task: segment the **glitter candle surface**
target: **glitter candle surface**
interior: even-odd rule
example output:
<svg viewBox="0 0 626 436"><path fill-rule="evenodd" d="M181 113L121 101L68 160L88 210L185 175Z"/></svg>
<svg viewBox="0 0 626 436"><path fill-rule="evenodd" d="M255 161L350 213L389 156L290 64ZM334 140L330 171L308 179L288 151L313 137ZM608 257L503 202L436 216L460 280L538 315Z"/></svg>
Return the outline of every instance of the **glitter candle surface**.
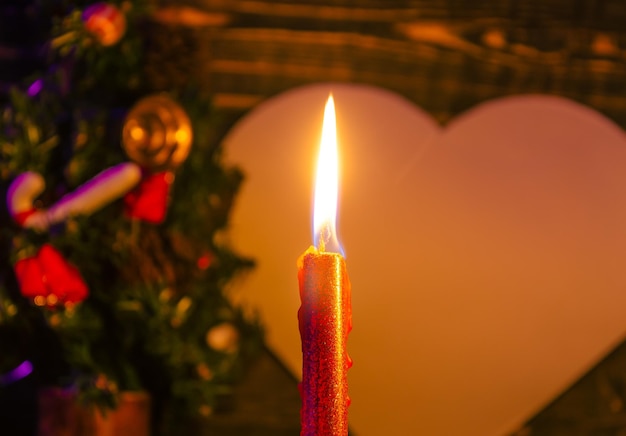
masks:
<svg viewBox="0 0 626 436"><path fill-rule="evenodd" d="M298 315L303 357L303 378L301 386L302 401L301 420L301 435L312 436L342 436L348 434L348 408L349 404L347 374L351 362L346 349L347 337L352 325L350 297L350 285L343 256L336 253L319 252L311 246L298 260L298 274L301 304Z"/></svg>

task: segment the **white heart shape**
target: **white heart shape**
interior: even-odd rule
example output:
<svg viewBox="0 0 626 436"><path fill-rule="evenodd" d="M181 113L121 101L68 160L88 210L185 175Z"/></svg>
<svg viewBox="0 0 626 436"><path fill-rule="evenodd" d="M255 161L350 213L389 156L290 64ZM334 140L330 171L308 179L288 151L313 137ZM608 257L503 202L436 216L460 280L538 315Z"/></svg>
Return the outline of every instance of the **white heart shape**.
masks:
<svg viewBox="0 0 626 436"><path fill-rule="evenodd" d="M352 85L322 84L297 89L265 102L237 125L223 143L230 161L240 165L249 177L238 198L232 222L235 247L259 260L257 270L244 282L239 296L260 311L268 330L268 344L296 374L300 373L301 358L296 313L299 306L295 260L309 246L313 177L325 99L332 89L337 107L339 145L343 159L338 233L345 250L352 285L354 329L349 338L349 351L355 363L348 376L351 396L350 422L358 434L499 435L512 430L569 385L621 339L626 327L621 310L626 302L626 276L620 263L626 246L626 172L626 138L622 130L601 115L568 100L544 96L513 97L486 103L457 118L443 131L429 115L388 91Z"/></svg>

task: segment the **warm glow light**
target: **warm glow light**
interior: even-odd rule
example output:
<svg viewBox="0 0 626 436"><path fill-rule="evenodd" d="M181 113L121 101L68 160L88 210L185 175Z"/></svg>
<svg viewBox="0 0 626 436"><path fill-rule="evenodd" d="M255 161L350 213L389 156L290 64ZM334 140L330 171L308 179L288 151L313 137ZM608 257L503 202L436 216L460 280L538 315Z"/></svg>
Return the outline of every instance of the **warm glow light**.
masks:
<svg viewBox="0 0 626 436"><path fill-rule="evenodd" d="M140 127L136 126L133 126L130 131L130 136L135 140L141 140L144 138L145 134L144 130Z"/></svg>
<svg viewBox="0 0 626 436"><path fill-rule="evenodd" d="M178 129L175 134L175 138L178 143L183 143L189 140L189 132L185 129Z"/></svg>
<svg viewBox="0 0 626 436"><path fill-rule="evenodd" d="M335 112L333 96L329 95L325 108L320 149L317 167L314 204L313 231L314 245L321 251L341 253L342 251L337 239L336 230L336 224L338 189L338 157Z"/></svg>

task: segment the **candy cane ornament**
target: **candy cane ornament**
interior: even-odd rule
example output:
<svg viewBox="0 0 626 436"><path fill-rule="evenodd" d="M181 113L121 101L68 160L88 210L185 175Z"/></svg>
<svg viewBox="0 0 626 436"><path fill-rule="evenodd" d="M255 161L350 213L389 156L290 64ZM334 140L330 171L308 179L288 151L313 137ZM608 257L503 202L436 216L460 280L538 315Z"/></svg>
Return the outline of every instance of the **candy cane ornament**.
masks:
<svg viewBox="0 0 626 436"><path fill-rule="evenodd" d="M41 222L41 217L33 216L42 213L33 207L34 200L45 190L45 182L43 178L39 173L28 171L21 174L13 180L8 189L7 194L7 204L8 210L14 220L23 227L26 227L39 229Z"/></svg>
<svg viewBox="0 0 626 436"><path fill-rule="evenodd" d="M101 172L72 192L68 193L46 209L36 209L33 204L35 199L45 190L45 182L42 176L35 172L26 172L19 175L11 184L7 193L7 204L9 212L15 221L23 227L43 232L48 230L50 226L66 220L72 216L89 215L124 195L135 187L140 181L142 176L140 167L134 163L126 162L109 168Z"/></svg>

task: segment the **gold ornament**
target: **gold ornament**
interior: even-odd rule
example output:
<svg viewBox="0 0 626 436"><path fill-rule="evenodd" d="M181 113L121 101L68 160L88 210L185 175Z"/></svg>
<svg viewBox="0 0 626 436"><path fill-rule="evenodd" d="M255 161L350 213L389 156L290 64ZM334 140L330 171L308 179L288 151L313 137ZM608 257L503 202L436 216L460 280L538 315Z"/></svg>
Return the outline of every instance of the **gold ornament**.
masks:
<svg viewBox="0 0 626 436"><path fill-rule="evenodd" d="M189 153L193 137L190 119L182 107L165 95L158 94L146 97L140 100L129 112L124 123L122 139L124 149L129 158L141 166L154 172L171 171L175 169L185 161Z"/></svg>
<svg viewBox="0 0 626 436"><path fill-rule="evenodd" d="M214 350L230 354L236 352L239 346L239 332L232 323L224 322L211 328L206 335L206 343Z"/></svg>

